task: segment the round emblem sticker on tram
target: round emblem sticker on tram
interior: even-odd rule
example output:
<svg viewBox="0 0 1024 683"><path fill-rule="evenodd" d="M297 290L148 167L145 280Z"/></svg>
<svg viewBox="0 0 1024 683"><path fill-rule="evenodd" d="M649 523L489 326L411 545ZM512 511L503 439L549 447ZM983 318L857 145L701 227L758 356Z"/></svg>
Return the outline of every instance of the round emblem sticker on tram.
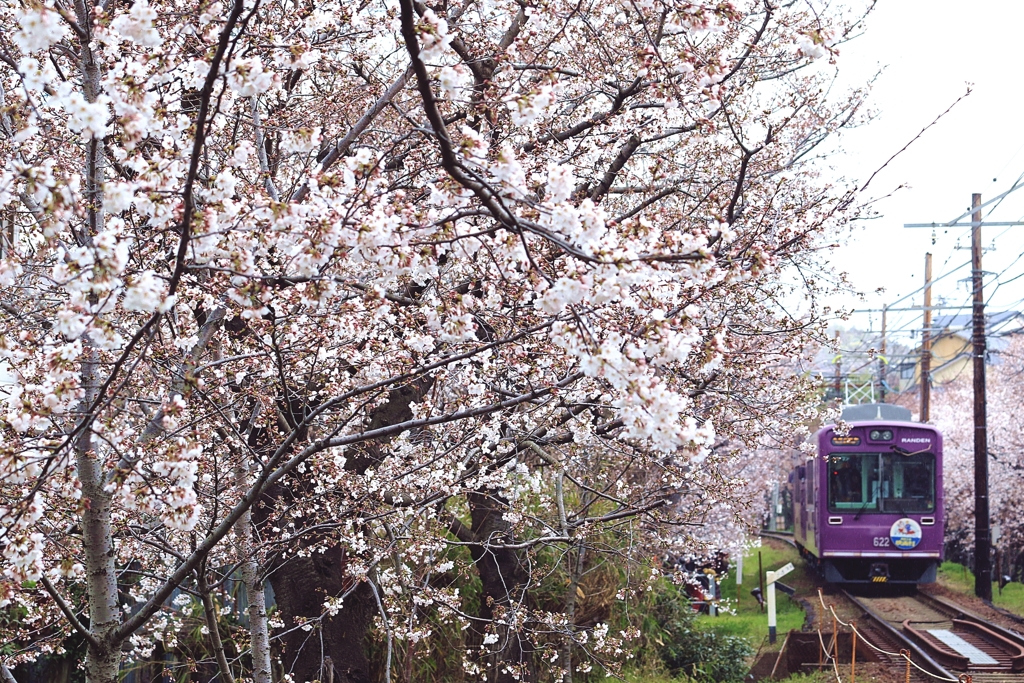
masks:
<svg viewBox="0 0 1024 683"><path fill-rule="evenodd" d="M907 518L898 519L891 527L890 532L890 537L892 542L895 547L901 550L910 550L914 548L921 542L922 536L922 530L920 525L914 520Z"/></svg>

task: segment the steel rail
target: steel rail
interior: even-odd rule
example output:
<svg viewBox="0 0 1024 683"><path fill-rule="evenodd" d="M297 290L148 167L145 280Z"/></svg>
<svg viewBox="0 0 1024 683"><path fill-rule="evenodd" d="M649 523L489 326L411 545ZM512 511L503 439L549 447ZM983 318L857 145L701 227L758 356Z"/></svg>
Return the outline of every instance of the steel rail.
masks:
<svg viewBox="0 0 1024 683"><path fill-rule="evenodd" d="M937 662L916 643L894 627L882 616L873 611L867 605L844 589L839 589L843 595L872 619L887 634L900 644L914 656L914 660L922 669L929 669L932 674L949 679L958 680L960 675L948 670Z"/></svg>

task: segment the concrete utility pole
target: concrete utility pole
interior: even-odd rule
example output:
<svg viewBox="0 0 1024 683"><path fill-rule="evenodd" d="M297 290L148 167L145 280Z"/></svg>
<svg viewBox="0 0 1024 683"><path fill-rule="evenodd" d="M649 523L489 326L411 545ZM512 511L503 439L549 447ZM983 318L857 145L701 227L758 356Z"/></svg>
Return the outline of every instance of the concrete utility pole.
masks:
<svg viewBox="0 0 1024 683"><path fill-rule="evenodd" d="M883 305L881 321L881 339L879 361L879 380L880 402L884 404L886 396L886 367L887 363L886 352L886 340L887 306Z"/></svg>
<svg viewBox="0 0 1024 683"><path fill-rule="evenodd" d="M835 338L837 350L837 354L834 360L835 371L834 376L834 393L841 403L845 403L845 398L842 391L842 352L840 338L840 334L837 330L835 333Z"/></svg>
<svg viewBox="0 0 1024 683"><path fill-rule="evenodd" d="M931 297L932 265L932 253L925 253L924 311L923 318L922 345L920 377L920 422L927 423L930 419L931 354L931 328L932 320Z"/></svg>
<svg viewBox="0 0 1024 683"><path fill-rule="evenodd" d="M987 600L992 600L990 551L991 539L988 486L987 425L986 402L986 331L983 290L981 223L981 195L975 192L972 196L972 272L973 294L973 369L974 404L975 521L975 591L977 596Z"/></svg>

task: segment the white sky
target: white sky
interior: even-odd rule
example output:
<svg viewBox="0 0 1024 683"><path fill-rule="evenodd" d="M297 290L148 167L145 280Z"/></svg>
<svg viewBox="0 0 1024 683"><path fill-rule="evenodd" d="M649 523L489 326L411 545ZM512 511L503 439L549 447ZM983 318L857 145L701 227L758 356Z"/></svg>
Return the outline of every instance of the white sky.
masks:
<svg viewBox="0 0 1024 683"><path fill-rule="evenodd" d="M939 230L933 246L931 229L904 229L903 223L948 222L968 210L973 192L980 192L984 201L1009 189L1024 172L1024 127L1021 120L1024 85L1021 68L1024 3L1013 0L880 0L862 36L842 47L838 65L844 82L862 82L883 67L870 99L877 116L871 124L845 134L842 144L847 154L833 160L839 174L863 181L965 92L969 81L973 92L873 179L867 195L881 198L902 184L911 186L876 204L882 218L858 224L851 244L835 253L834 266L848 272L854 285L867 295L863 302L850 297L842 302L857 308L877 308L890 304L923 286L925 253L932 251L934 279L970 261L970 228ZM983 242L996 248L984 255L985 293L993 311L1024 310L1024 279L996 286L1024 272L1024 227L983 227ZM969 283L957 281L970 277L969 265L933 286L933 306L970 304ZM1024 192L1023 188L1007 198L986 220L1001 221L1024 220ZM920 329L920 312L889 315L889 329ZM880 329L880 314L857 314L850 323L862 329ZM920 292L898 306L923 305Z"/></svg>

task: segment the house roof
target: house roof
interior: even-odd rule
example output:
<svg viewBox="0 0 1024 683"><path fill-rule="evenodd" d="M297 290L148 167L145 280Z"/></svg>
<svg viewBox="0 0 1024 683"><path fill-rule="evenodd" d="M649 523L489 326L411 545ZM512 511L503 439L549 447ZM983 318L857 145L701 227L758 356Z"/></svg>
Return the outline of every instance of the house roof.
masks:
<svg viewBox="0 0 1024 683"><path fill-rule="evenodd" d="M949 334L966 338L971 338L973 323L973 317L969 314L936 316L932 324L932 331L936 336ZM1022 317L1019 311L1006 311L1004 312L994 312L986 314L987 326L987 334L990 338L1002 335L1022 332Z"/></svg>
<svg viewBox="0 0 1024 683"><path fill-rule="evenodd" d="M994 355L1006 350L1010 345L1009 335L1024 333L1024 314L1018 311L1006 311L987 313L987 331L986 348ZM968 343L972 340L973 326L973 318L969 313L960 315L941 315L934 318L932 324L932 343L943 337L956 337ZM920 354L921 347L919 343L914 349L914 354ZM990 358L994 365L998 362L996 358ZM947 363L956 360L947 358ZM933 372L940 368L932 367ZM916 364L919 360L909 361ZM969 355L969 350L964 353Z"/></svg>

